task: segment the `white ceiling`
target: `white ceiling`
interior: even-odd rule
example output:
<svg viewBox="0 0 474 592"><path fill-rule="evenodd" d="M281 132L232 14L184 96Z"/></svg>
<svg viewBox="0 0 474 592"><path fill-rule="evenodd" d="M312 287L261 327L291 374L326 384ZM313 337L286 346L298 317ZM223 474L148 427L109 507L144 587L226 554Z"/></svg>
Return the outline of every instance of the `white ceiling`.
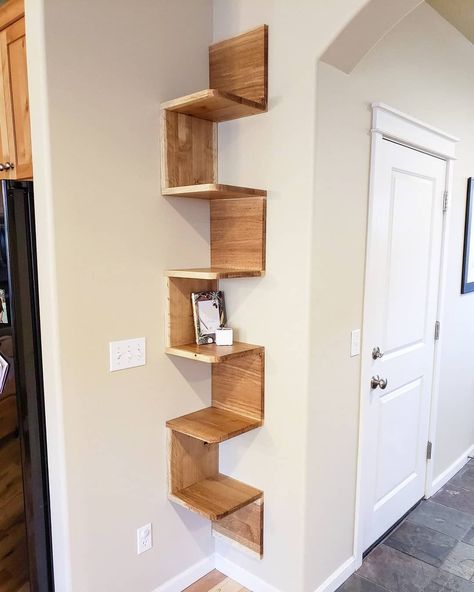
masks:
<svg viewBox="0 0 474 592"><path fill-rule="evenodd" d="M474 43L474 0L427 0L428 5L429 4L473 43Z"/></svg>

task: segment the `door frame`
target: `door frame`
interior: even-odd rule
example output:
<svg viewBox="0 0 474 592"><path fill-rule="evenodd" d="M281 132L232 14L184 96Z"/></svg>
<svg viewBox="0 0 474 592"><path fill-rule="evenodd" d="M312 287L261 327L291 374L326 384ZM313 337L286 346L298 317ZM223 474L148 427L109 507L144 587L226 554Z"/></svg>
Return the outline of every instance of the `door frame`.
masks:
<svg viewBox="0 0 474 592"><path fill-rule="evenodd" d="M370 171L366 252L366 267L364 285L364 298L362 330L370 314L365 293L373 288L369 285L367 270L371 232L374 222L373 214L374 192L374 172L380 158L382 145L385 140L390 140L405 146L442 159L446 162L446 199L448 204L452 189L456 145L459 139L422 122L383 103L371 103L372 115ZM366 347L363 329L360 365L360 390L359 425L354 535L353 550L356 570L362 565L363 553L363 537L367 498L364 479L367 462L364 444L364 423L366 396L366 387L371 375L369 363L364 361ZM435 344L433 367L433 381L430 406L429 431L429 439L432 443L432 458L427 463L425 487L425 497L432 496L433 467L436 450L435 436L439 390L439 381L442 338L442 332L440 338ZM447 265L447 251L450 208L447 207L443 220L440 274L438 293L437 319L442 323L444 316L444 289Z"/></svg>

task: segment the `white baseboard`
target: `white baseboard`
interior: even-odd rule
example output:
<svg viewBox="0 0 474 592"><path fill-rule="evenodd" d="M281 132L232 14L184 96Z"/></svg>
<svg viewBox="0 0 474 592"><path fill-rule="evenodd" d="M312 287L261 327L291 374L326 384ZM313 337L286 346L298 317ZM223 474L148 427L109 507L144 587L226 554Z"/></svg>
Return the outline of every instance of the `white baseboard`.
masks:
<svg viewBox="0 0 474 592"><path fill-rule="evenodd" d="M474 451L474 445L469 448L457 459L444 471L437 477L433 481L429 492L429 496L433 495L447 483L456 473L462 469L464 465L469 461L468 456L472 456Z"/></svg>
<svg viewBox="0 0 474 592"><path fill-rule="evenodd" d="M315 592L334 592L341 585L355 572L356 568L356 560L354 556L353 556L348 559L327 578L321 585L316 588Z"/></svg>
<svg viewBox="0 0 474 592"><path fill-rule="evenodd" d="M216 554L215 559L215 568L253 592L281 592L280 590L258 578L222 556ZM356 562L355 557L350 557L325 580L314 592L333 592L349 578L356 571Z"/></svg>
<svg viewBox="0 0 474 592"><path fill-rule="evenodd" d="M164 583L152 592L181 592L186 588L214 569L215 565L214 557L213 555L195 564L182 573Z"/></svg>
<svg viewBox="0 0 474 592"><path fill-rule="evenodd" d="M247 588L253 592L281 592L281 591L267 583L225 558L218 554L215 554L215 568L241 585Z"/></svg>
<svg viewBox="0 0 474 592"><path fill-rule="evenodd" d="M281 592L280 590L264 581L232 562L218 554L215 554L193 565L184 572L180 574L156 588L153 592L180 592L195 582L214 569L217 569L227 576L253 592ZM356 562L355 557L351 557L346 561L321 584L314 592L333 592L356 570Z"/></svg>

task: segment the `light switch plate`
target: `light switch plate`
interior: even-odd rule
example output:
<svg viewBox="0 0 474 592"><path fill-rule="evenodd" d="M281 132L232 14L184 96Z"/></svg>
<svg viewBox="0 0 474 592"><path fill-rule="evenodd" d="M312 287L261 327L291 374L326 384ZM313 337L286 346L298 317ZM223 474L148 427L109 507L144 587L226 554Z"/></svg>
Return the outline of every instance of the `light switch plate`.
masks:
<svg viewBox="0 0 474 592"><path fill-rule="evenodd" d="M146 343L145 338L137 338L128 340L109 342L110 370L112 372L145 365L146 361Z"/></svg>
<svg viewBox="0 0 474 592"><path fill-rule="evenodd" d="M360 353L360 349L361 333L360 329L356 329L358 330L353 330L351 333L351 345L350 356L353 357L358 356Z"/></svg>

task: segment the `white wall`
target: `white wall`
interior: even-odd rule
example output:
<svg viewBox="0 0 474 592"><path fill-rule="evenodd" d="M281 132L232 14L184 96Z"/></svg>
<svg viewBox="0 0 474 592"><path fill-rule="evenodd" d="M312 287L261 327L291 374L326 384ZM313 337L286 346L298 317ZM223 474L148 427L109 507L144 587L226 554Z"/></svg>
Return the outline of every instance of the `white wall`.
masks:
<svg viewBox="0 0 474 592"><path fill-rule="evenodd" d="M446 316L442 328L443 349L440 398L435 453L435 476L439 475L474 443L474 375L472 371L472 353L474 345L474 299L460 294L463 231L467 177L474 175L474 123L472 118L474 50L471 44L426 4L412 13L387 36L349 76L325 64L319 66L318 93L316 199L314 223L314 267L312 341L313 436L309 453L309 494L313 502L310 506L308 548L318 549L317 560L308 565L308 582L317 582L351 555L352 547L358 427L360 358L349 358L350 330L361 326L362 314L369 165L371 112L369 106L372 101L382 101L461 138L458 151L451 208L450 237L448 246L449 272L446 281Z"/></svg>
<svg viewBox="0 0 474 592"><path fill-rule="evenodd" d="M58 592L132 591L147 592L214 552L209 522L167 501L165 419L203 407L209 399L209 368L196 364L172 360L164 355L164 317L163 268L209 264L207 203L163 199L160 192L159 155L159 103L207 86L207 48L212 39L212 7L211 0L82 2L71 0L28 1L27 6L28 46L38 225L38 250L41 285L41 306ZM108 370L108 341L146 335L148 360L146 367L110 374ZM135 528L153 521L155 538L153 551L136 556ZM68 546L70 550L70 585L67 567Z"/></svg>

